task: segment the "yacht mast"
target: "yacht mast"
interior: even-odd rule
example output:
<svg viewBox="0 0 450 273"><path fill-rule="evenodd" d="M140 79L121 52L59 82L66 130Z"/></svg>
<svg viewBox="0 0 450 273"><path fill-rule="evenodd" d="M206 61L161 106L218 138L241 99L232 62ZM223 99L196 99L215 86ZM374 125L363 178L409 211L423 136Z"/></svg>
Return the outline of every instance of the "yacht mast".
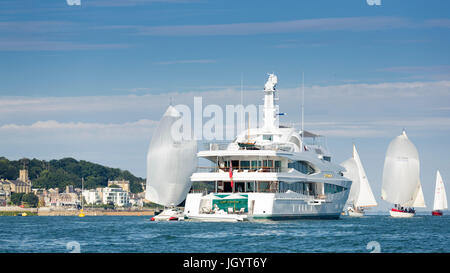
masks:
<svg viewBox="0 0 450 273"><path fill-rule="evenodd" d="M302 72L302 97L301 114L301 123L302 141L304 137L304 72Z"/></svg>
<svg viewBox="0 0 450 273"><path fill-rule="evenodd" d="M275 87L277 83L277 76L274 74L269 74L269 78L266 83L264 89L265 96L264 97L264 125L263 127L265 131L273 131L275 128L275 121L276 111L274 103L274 99Z"/></svg>

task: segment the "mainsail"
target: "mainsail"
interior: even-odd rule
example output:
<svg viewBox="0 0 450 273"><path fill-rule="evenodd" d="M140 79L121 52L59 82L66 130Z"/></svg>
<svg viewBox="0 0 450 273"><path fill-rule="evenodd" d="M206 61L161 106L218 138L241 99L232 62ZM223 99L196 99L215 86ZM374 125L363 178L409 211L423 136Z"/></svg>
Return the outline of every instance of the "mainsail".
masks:
<svg viewBox="0 0 450 273"><path fill-rule="evenodd" d="M364 169L357 151L355 145L353 145L353 156L347 160L342 163L341 165L346 168L346 172L344 172L344 176L352 180L352 185L350 190L349 197L347 202L353 204L354 207L365 207L376 206L377 203L373 194L368 180Z"/></svg>
<svg viewBox="0 0 450 273"><path fill-rule="evenodd" d="M420 165L418 153L416 147L408 138L404 130L403 133L392 140L387 149L384 165L382 183L382 199L393 204L399 204L406 207L414 206L417 207L425 207L425 204L422 190L420 182Z"/></svg>
<svg viewBox="0 0 450 273"><path fill-rule="evenodd" d="M446 193L444 184L441 176L439 171L437 171L436 178L435 194L434 201L433 210L443 210L448 208Z"/></svg>
<svg viewBox="0 0 450 273"><path fill-rule="evenodd" d="M191 185L190 177L197 167L197 159L196 155L197 149L197 144L195 140L183 141L176 141L172 134L172 125L181 118L180 114L173 106L169 106L159 123L157 128L153 135L149 148L147 156L147 170L146 199L152 202L166 206L175 206L181 203L186 197Z"/></svg>

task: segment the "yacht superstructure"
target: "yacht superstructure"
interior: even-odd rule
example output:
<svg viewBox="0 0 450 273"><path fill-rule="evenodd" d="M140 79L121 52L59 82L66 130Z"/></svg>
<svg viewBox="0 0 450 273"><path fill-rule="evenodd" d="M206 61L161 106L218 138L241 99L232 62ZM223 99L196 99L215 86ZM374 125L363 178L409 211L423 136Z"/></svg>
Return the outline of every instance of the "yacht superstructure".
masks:
<svg viewBox="0 0 450 273"><path fill-rule="evenodd" d="M279 126L276 122L276 107L274 100L276 90L277 78L274 74L270 74L264 89L264 121L261 128L250 128L240 133L234 141L226 145L210 144L209 149L198 152L196 157L210 160L212 167L200 168L191 176L192 188L186 199L184 215L189 219L209 221L219 220L228 221L237 221L257 219L268 219L323 218L337 219L341 214L348 197L351 181L343 176L344 168L331 162L331 157L323 145L318 145L316 141L320 136L306 131L298 131L294 128ZM307 145L307 139L313 142Z"/></svg>

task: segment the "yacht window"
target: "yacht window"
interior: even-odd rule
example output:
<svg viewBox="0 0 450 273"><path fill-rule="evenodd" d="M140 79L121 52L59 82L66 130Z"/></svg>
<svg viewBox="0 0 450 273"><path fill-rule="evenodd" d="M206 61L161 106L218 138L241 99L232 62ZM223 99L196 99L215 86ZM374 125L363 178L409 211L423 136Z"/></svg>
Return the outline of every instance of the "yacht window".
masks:
<svg viewBox="0 0 450 273"><path fill-rule="evenodd" d="M191 192L206 192L208 193L215 192L215 182L213 181L209 182L195 182L193 183L191 188Z"/></svg>
<svg viewBox="0 0 450 273"><path fill-rule="evenodd" d="M273 160L263 160L263 167L269 167L269 168L273 167Z"/></svg>
<svg viewBox="0 0 450 273"><path fill-rule="evenodd" d="M303 161L294 161L296 162L288 163L288 167L291 168L293 168L298 171L305 174L310 174L315 173L315 171L313 167L307 162Z"/></svg>
<svg viewBox="0 0 450 273"><path fill-rule="evenodd" d="M281 169L281 161L277 160L276 162L275 160L275 168L277 172L278 170L278 173Z"/></svg>
<svg viewBox="0 0 450 273"><path fill-rule="evenodd" d="M273 139L273 135L263 135L263 140L267 140L272 141Z"/></svg>
<svg viewBox="0 0 450 273"><path fill-rule="evenodd" d="M277 181L274 181L270 182L259 182L257 183L258 189L257 191L260 192L275 192L277 191L279 186Z"/></svg>
<svg viewBox="0 0 450 273"><path fill-rule="evenodd" d="M235 185L235 191L238 192L244 192L245 190L245 183L243 182L236 182Z"/></svg>
<svg viewBox="0 0 450 273"><path fill-rule="evenodd" d="M331 157L329 156L323 156L323 159L327 161L331 162Z"/></svg>
<svg viewBox="0 0 450 273"><path fill-rule="evenodd" d="M324 185L324 190L325 194L332 194L344 191L347 188L338 185L326 183Z"/></svg>
<svg viewBox="0 0 450 273"><path fill-rule="evenodd" d="M289 190L294 192L306 195L314 195L314 191L311 189L315 189L314 188L311 183L301 182L294 182L290 183L284 182L280 182L279 187L279 191L281 192L285 192Z"/></svg>
<svg viewBox="0 0 450 273"><path fill-rule="evenodd" d="M246 182L246 192L253 192L255 191L254 187L254 183L256 182Z"/></svg>
<svg viewBox="0 0 450 273"><path fill-rule="evenodd" d="M231 160L232 167L235 168L239 168L239 160L233 160L232 162Z"/></svg>
<svg viewBox="0 0 450 273"><path fill-rule="evenodd" d="M254 160L252 161L251 162L251 168L252 170L256 170L258 167L258 161Z"/></svg>
<svg viewBox="0 0 450 273"><path fill-rule="evenodd" d="M250 161L241 161L240 164L240 168L244 170L246 170L250 169Z"/></svg>

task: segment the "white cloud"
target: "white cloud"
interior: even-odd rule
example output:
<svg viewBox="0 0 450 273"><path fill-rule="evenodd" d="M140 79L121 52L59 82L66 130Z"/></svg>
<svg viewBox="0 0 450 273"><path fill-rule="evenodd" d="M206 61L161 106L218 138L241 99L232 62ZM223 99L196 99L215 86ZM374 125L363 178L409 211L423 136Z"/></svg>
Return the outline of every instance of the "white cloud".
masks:
<svg viewBox="0 0 450 273"><path fill-rule="evenodd" d="M196 60L182 60L166 61L156 62L156 64L166 65L177 64L203 64L216 63L216 60L206 59L198 59Z"/></svg>
<svg viewBox="0 0 450 273"><path fill-rule="evenodd" d="M154 127L157 123L157 121L149 120L140 120L133 122L128 122L120 124L108 123L96 123L74 122L60 122L53 120L49 120L47 121L37 121L30 125L7 124L2 126L0 126L0 130L24 130L31 129L35 130L44 129L61 129L65 130L70 129L78 130L91 129L124 129L126 130L132 128L150 128Z"/></svg>
<svg viewBox="0 0 450 273"><path fill-rule="evenodd" d="M376 30L389 28L408 27L413 24L410 20L398 17L377 17L353 17L331 18L322 18L272 22L233 23L229 24L191 25L159 26L111 26L114 27L127 27L136 29L138 34L143 35L168 36L186 36L209 35L250 35L266 33L284 33L310 31L337 31L344 30L355 31Z"/></svg>
<svg viewBox="0 0 450 273"><path fill-rule="evenodd" d="M110 44L102 43L104 44L83 43L68 41L55 41L31 39L24 40L24 39L19 40L15 38L14 39L0 40L0 51L68 51L81 50L122 49L132 47L128 44Z"/></svg>
<svg viewBox="0 0 450 273"><path fill-rule="evenodd" d="M450 81L438 81L436 82L401 82L370 84L347 84L328 86L313 86L305 88L305 121L310 128L322 133L334 136L384 136L386 130L398 130L398 127L407 127L416 129L424 132L433 129L440 131L450 129L450 124L447 111L441 111L447 109L450 96ZM240 87L234 86L230 88L215 89L211 91L198 88L202 92L168 93L119 96L53 97L34 98L22 97L0 97L0 130L18 130L22 132L29 130L72 130L75 135L77 130L90 131L95 133L108 132L117 136L126 131L145 130L155 125L168 105L171 96L175 104L186 104L192 108L194 96L203 96L203 109L210 104L218 104L225 112L225 105L235 105L240 103ZM299 111L301 100L300 90L296 88L283 88L279 90L280 111L289 113L286 117L282 117L281 123L298 122L300 118ZM244 104L261 104L262 92L258 89L247 88L244 94ZM209 119L204 118L204 123Z"/></svg>

